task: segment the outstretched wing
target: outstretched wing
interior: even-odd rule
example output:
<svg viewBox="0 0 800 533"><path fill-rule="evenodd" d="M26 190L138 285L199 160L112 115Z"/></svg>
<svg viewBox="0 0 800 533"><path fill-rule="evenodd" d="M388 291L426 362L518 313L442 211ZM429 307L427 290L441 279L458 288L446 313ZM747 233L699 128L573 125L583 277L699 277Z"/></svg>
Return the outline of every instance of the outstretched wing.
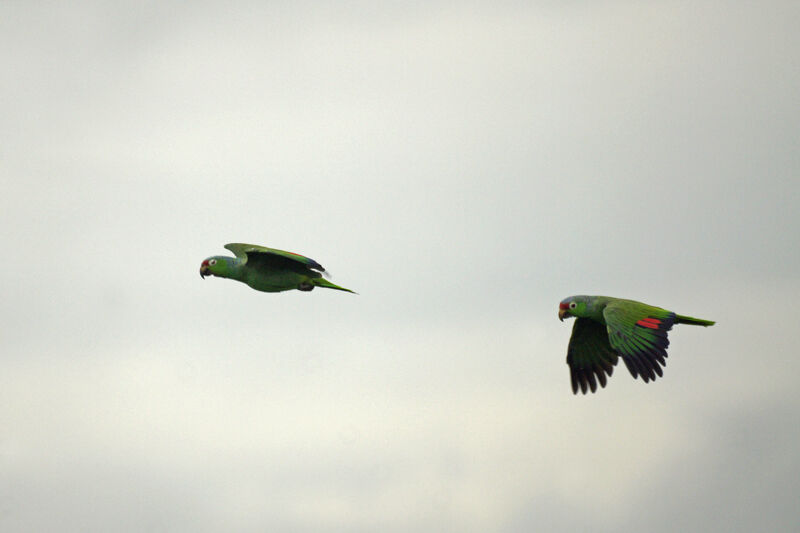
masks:
<svg viewBox="0 0 800 533"><path fill-rule="evenodd" d="M315 270L321 273L325 273L325 269L319 263L314 260L304 256L290 252L256 245L239 243L229 243L224 247L234 253L236 257L242 260L243 264L249 263L254 266L261 266L278 269L283 268L296 271L298 267Z"/></svg>
<svg viewBox="0 0 800 533"><path fill-rule="evenodd" d="M610 345L622 358L634 378L641 376L646 383L663 375L662 367L666 365L667 349L669 342L667 335L676 319L675 313L656 307L629 300L619 300L608 304L604 311Z"/></svg>
<svg viewBox="0 0 800 533"><path fill-rule="evenodd" d="M584 395L588 389L595 393L599 381L601 388L606 386L606 374L610 377L617 362L617 353L611 348L605 326L593 320L586 318L577 318L574 324L572 334L570 339L566 361L570 368L570 373L573 392L577 394L579 388Z"/></svg>

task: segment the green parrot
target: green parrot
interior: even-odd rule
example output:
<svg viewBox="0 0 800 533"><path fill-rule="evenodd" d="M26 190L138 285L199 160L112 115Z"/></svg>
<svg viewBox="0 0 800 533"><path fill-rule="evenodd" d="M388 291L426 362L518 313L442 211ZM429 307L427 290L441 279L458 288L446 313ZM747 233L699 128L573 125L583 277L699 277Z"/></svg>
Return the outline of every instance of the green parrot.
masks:
<svg viewBox="0 0 800 533"><path fill-rule="evenodd" d="M236 257L220 256L209 257L201 263L200 274L202 278L209 275L241 281L256 290L266 292L278 292L296 289L303 291L310 291L317 287L322 287L354 293L355 292L335 284L322 277L327 273L321 265L312 259L290 252L250 244L230 243L223 247L233 252Z"/></svg>
<svg viewBox="0 0 800 533"><path fill-rule="evenodd" d="M566 361L569 366L573 391L576 395L579 388L584 395L588 389L595 393L598 380L602 388L606 386L606 375L611 376L619 355L634 378L641 376L646 383L663 375L661 367L666 365L666 350L669 344L667 333L674 324L684 324L710 326L716 322L681 315L661 308L630 300L610 297L577 295L560 301L558 315L560 320L571 317L576 317L568 348Z"/></svg>

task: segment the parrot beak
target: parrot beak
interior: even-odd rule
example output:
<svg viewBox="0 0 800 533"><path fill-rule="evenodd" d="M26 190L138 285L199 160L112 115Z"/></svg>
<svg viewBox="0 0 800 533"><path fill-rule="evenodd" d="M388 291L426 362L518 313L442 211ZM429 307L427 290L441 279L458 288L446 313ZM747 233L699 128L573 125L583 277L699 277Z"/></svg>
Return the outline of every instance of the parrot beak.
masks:
<svg viewBox="0 0 800 533"><path fill-rule="evenodd" d="M200 273L201 278L203 278L203 280L206 275L210 275L209 271L209 267L207 263L208 262L203 262L203 264L201 265L199 273Z"/></svg>
<svg viewBox="0 0 800 533"><path fill-rule="evenodd" d="M558 316L560 321L563 321L565 317L570 317L568 306L568 305L563 303L559 305L559 307Z"/></svg>

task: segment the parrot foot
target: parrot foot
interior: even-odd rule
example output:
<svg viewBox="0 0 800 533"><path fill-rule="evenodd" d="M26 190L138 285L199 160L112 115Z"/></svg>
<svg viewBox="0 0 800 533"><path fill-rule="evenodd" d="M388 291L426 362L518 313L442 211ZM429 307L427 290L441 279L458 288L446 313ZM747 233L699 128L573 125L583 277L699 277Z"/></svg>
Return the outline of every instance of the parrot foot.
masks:
<svg viewBox="0 0 800 533"><path fill-rule="evenodd" d="M298 290L308 292L313 290L314 289L314 285L308 282L303 282L298 285Z"/></svg>

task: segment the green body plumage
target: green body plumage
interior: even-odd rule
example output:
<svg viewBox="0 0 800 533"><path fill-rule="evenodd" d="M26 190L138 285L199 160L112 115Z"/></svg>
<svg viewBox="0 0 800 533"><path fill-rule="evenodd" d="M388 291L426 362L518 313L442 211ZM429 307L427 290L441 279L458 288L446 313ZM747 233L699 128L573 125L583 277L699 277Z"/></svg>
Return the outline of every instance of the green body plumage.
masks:
<svg viewBox="0 0 800 533"><path fill-rule="evenodd" d="M323 277L325 270L321 265L312 259L291 252L255 245L236 243L231 243L224 246L236 255L236 257L222 256L209 257L202 262L200 270L201 277L209 275L236 280L246 284L256 290L264 292L279 292L296 289L303 291L310 291L317 286L354 293L349 289L336 285Z"/></svg>
<svg viewBox="0 0 800 533"><path fill-rule="evenodd" d="M675 323L708 326L715 322L682 315L657 307L631 300L602 296L581 296L565 298L559 305L559 319L576 317L568 349L567 360L570 370L573 392L580 390L585 394L589 390L595 392L599 381L601 388L606 385L606 376L611 376L618 357L621 357L634 378L641 376L646 383L663 375L662 367L666 364L668 342L667 333Z"/></svg>

